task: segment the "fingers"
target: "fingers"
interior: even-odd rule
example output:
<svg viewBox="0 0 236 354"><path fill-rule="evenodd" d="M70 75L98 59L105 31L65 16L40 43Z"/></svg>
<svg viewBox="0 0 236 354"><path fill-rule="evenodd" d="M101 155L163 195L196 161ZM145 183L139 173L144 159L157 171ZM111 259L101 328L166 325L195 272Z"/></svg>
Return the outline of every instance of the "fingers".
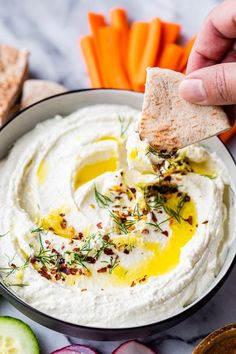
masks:
<svg viewBox="0 0 236 354"><path fill-rule="evenodd" d="M224 57L229 50L233 43L236 36L236 0L227 0L212 10L204 22L200 31L198 35L190 56L188 63L187 70L187 74L193 71L204 67L213 65L220 62Z"/></svg>
<svg viewBox="0 0 236 354"><path fill-rule="evenodd" d="M189 101L193 103L207 105L229 105L236 104L236 63L224 63L200 69L188 75L185 80L181 82L179 89L180 96Z"/></svg>

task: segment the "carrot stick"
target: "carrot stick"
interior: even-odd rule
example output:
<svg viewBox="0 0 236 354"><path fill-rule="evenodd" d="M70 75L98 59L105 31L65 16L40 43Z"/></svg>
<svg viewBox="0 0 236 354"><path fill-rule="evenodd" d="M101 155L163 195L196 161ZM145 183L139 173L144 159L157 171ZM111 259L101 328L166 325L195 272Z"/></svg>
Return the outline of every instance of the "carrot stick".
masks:
<svg viewBox="0 0 236 354"><path fill-rule="evenodd" d="M179 63L183 54L183 49L181 46L172 43L167 45L166 46L163 51L159 61L159 67L161 68L165 68L175 70L177 70Z"/></svg>
<svg viewBox="0 0 236 354"><path fill-rule="evenodd" d="M130 89L130 85L122 65L122 59L119 44L119 31L109 25L108 27L101 27L98 32L99 36L99 40L101 53L102 62L104 67L107 81L110 87L114 88L123 89Z"/></svg>
<svg viewBox="0 0 236 354"><path fill-rule="evenodd" d="M149 24L145 22L133 22L131 26L129 38L128 55L128 72L129 78L132 84L132 89L137 90L140 88L134 83L137 81L137 77L138 71L142 56L145 46L148 34L149 26Z"/></svg>
<svg viewBox="0 0 236 354"><path fill-rule="evenodd" d="M181 27L178 23L166 22L162 22L162 48L166 47L165 46L165 45L176 42L177 39L179 35L181 28Z"/></svg>
<svg viewBox="0 0 236 354"><path fill-rule="evenodd" d="M90 12L88 14L88 19L91 31L93 36L95 37L97 36L97 32L98 28L103 27L106 25L104 16L101 14Z"/></svg>
<svg viewBox="0 0 236 354"><path fill-rule="evenodd" d="M162 27L161 42L160 46L159 55L157 59L156 66L159 66L159 63L160 57L166 45L176 42L177 39L179 35L181 28L181 27L179 24L170 22L162 22Z"/></svg>
<svg viewBox="0 0 236 354"><path fill-rule="evenodd" d="M183 55L179 63L179 66L178 71L179 71L183 72L186 68L186 67L188 60L190 54L193 46L196 39L196 36L194 36L188 41L184 47L184 50Z"/></svg>
<svg viewBox="0 0 236 354"><path fill-rule="evenodd" d="M220 134L219 136L221 140L225 143L229 141L235 134L236 136L236 121L230 130L229 128L229 130L225 132Z"/></svg>
<svg viewBox="0 0 236 354"><path fill-rule="evenodd" d="M97 59L95 51L95 48L93 38L90 36L84 36L83 38L82 36L80 43L82 51L87 67L91 83L92 88L101 88L102 86L101 76L99 71Z"/></svg>
<svg viewBox="0 0 236 354"><path fill-rule="evenodd" d="M102 86L103 87L109 87L109 85L107 81L106 82L106 77L103 65L101 61L100 48L98 33L99 28L104 27L106 26L105 19L105 17L101 14L90 12L88 14L88 20L91 32L94 39L94 42L97 59L99 69L101 78Z"/></svg>
<svg viewBox="0 0 236 354"><path fill-rule="evenodd" d="M128 47L129 27L127 13L124 9L120 8L117 8L112 10L110 14L111 18L111 25L119 31L120 35L120 48L122 56L123 66L124 64L125 69L127 69L127 53Z"/></svg>
<svg viewBox="0 0 236 354"><path fill-rule="evenodd" d="M111 18L111 25L118 29L125 30L127 33L129 30L129 25L127 16L127 12L123 9L121 8L118 8L111 10L111 14L110 12Z"/></svg>
<svg viewBox="0 0 236 354"><path fill-rule="evenodd" d="M136 83L140 88L143 88L144 86L145 81L146 77L146 69L147 67L151 67L155 65L156 58L160 48L161 32L161 22L159 18L154 18L150 23L149 28L146 45L144 48L142 59L140 63L139 71L137 76Z"/></svg>

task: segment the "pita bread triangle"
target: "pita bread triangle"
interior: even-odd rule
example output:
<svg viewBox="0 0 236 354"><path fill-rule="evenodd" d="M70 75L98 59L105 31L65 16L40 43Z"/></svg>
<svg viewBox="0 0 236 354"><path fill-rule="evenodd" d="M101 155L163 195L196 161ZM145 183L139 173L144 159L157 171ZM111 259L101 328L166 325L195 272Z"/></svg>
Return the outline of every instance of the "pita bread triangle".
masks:
<svg viewBox="0 0 236 354"><path fill-rule="evenodd" d="M168 69L148 68L144 98L141 119L139 123L139 133L141 140L147 141L152 147L158 151L172 152L181 148L218 134L230 128L230 124L228 119L222 108L215 106L208 106L196 105L188 102L181 98L178 93L179 84L186 75Z"/></svg>
<svg viewBox="0 0 236 354"><path fill-rule="evenodd" d="M13 113L16 113L19 108L19 102L22 89L23 83L26 78L28 71L28 57L29 53L25 50L19 50L16 48L5 45L0 45L0 125L5 123L10 117Z"/></svg>

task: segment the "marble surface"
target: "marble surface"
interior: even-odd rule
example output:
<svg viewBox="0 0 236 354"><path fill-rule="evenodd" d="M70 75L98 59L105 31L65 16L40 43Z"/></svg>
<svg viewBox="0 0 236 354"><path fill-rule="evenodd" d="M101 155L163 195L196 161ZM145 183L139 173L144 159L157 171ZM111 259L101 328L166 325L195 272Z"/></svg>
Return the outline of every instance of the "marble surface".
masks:
<svg viewBox="0 0 236 354"><path fill-rule="evenodd" d="M183 29L183 37L189 37L197 31L204 17L219 1L215 0L128 0L58 0L54 1L42 0L0 0L0 42L26 48L30 51L30 76L35 78L55 80L63 84L69 89L85 88L89 86L88 80L78 44L78 38L88 32L86 14L88 10L99 11L108 15L109 9L115 6L124 6L128 10L131 20L148 20L155 16L159 16L167 20L173 20L182 23ZM236 294L235 282L236 278L236 267L224 285L214 298L198 312L180 324L167 331L158 334L148 343L161 354L190 354L197 343L211 331L230 322L236 321L236 308L235 304ZM6 300L0 299L0 315L10 315L21 318L31 325L39 338L43 354L49 354L51 351L78 340L67 337L47 329L28 319L15 310ZM89 344L104 354L110 354L118 343L110 342L90 342ZM232 141L228 146L236 159L236 141Z"/></svg>

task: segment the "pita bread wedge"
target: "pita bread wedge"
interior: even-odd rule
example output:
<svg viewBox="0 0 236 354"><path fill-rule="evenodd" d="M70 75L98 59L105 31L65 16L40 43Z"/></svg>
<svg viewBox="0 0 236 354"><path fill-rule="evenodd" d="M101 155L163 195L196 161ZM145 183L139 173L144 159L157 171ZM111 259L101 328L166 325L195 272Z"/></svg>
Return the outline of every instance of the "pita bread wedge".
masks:
<svg viewBox="0 0 236 354"><path fill-rule="evenodd" d="M23 86L23 91L21 103L21 109L25 108L30 105L45 98L67 91L67 89L63 86L55 82L44 80L36 80L32 79L30 80L26 80Z"/></svg>
<svg viewBox="0 0 236 354"><path fill-rule="evenodd" d="M143 105L141 119L139 125L139 133L141 140L145 140L155 149L159 151L161 150L169 152L176 150L220 133L230 128L230 124L228 119L222 108L214 106L203 106L190 103L179 97L178 90L179 85L184 76L183 74L168 69L148 68L147 73L146 85Z"/></svg>
<svg viewBox="0 0 236 354"><path fill-rule="evenodd" d="M23 83L27 75L28 71L28 57L29 53L25 50L19 50L13 47L5 45L0 45L0 125L4 124L19 108L19 104L18 102L21 94Z"/></svg>

